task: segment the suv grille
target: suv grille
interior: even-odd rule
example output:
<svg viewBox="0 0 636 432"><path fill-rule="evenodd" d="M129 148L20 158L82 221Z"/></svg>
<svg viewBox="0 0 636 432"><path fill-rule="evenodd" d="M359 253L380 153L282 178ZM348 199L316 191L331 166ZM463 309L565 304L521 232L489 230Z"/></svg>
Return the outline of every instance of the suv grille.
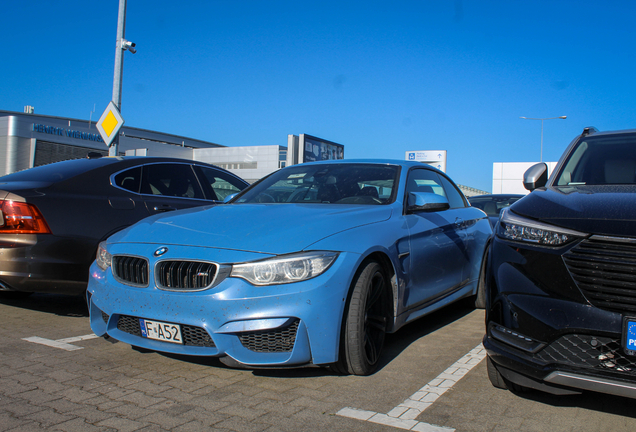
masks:
<svg viewBox="0 0 636 432"><path fill-rule="evenodd" d="M636 376L636 358L625 356L622 352L620 341L615 339L586 335L569 334L560 337L534 356L545 363L553 363L580 368L585 368L609 371Z"/></svg>
<svg viewBox="0 0 636 432"><path fill-rule="evenodd" d="M254 332L247 332L239 334L239 338L243 346L251 351L260 352L289 352L293 350L297 331L300 320L297 319L286 327L273 330Z"/></svg>
<svg viewBox="0 0 636 432"><path fill-rule="evenodd" d="M577 285L592 304L597 307L606 310L624 313L636 313L636 239L624 239L594 236L582 242L564 255L564 262Z"/></svg>
<svg viewBox="0 0 636 432"><path fill-rule="evenodd" d="M215 347L214 343L205 329L199 327L180 324L181 332L184 345L190 346L211 347ZM120 315L117 324L117 328L121 331L137 336L141 336L141 329L138 317Z"/></svg>
<svg viewBox="0 0 636 432"><path fill-rule="evenodd" d="M123 283L134 286L148 286L148 262L146 259L138 257L121 255L117 255L112 257L112 272L116 279Z"/></svg>
<svg viewBox="0 0 636 432"><path fill-rule="evenodd" d="M187 261L162 261L156 264L156 282L158 287L166 289L177 290L201 290L207 288L213 283L217 270L217 265L209 262Z"/></svg>

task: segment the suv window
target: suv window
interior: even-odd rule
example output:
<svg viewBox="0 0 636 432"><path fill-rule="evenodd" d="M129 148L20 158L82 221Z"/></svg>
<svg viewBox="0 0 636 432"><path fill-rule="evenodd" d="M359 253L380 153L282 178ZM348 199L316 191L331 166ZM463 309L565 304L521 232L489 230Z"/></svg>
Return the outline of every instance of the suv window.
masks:
<svg viewBox="0 0 636 432"><path fill-rule="evenodd" d="M632 135L619 134L610 136L590 136L580 141L570 154L554 184L558 186L577 185L632 184L636 184L636 137Z"/></svg>
<svg viewBox="0 0 636 432"><path fill-rule="evenodd" d="M158 195L187 198L204 199L204 197L194 172L190 164L183 164L175 163L173 164L163 163L153 164L145 165L142 181L141 193L151 195Z"/></svg>

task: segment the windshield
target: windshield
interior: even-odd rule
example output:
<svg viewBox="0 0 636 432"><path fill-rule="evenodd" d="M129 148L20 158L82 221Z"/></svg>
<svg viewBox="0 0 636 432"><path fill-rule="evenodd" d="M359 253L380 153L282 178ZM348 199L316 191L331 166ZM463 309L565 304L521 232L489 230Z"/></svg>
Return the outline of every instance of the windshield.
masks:
<svg viewBox="0 0 636 432"><path fill-rule="evenodd" d="M489 216L498 216L502 209L507 207L523 197L523 195L500 195L502 196L474 197L470 197L469 200L471 206L481 209Z"/></svg>
<svg viewBox="0 0 636 432"><path fill-rule="evenodd" d="M579 142L566 161L554 184L558 186L581 185L636 184L636 136L632 134L621 134L611 136L587 137Z"/></svg>
<svg viewBox="0 0 636 432"><path fill-rule="evenodd" d="M390 165L368 164L301 164L286 168L271 175L237 198L233 203L306 203L378 205L392 202L395 198L395 192L398 182L399 167Z"/></svg>

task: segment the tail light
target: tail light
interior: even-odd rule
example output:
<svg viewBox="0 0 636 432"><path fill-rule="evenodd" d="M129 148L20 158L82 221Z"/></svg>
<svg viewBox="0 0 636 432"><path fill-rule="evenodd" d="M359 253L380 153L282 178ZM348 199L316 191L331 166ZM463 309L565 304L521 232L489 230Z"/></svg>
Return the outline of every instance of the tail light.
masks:
<svg viewBox="0 0 636 432"><path fill-rule="evenodd" d="M8 200L3 200L0 209L0 234L50 234L51 232L46 222L36 206L27 203Z"/></svg>

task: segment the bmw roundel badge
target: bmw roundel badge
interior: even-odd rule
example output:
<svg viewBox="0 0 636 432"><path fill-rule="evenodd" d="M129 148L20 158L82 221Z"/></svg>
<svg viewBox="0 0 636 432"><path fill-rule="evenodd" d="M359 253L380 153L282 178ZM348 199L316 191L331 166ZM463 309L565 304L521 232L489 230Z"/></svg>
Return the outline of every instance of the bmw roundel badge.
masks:
<svg viewBox="0 0 636 432"><path fill-rule="evenodd" d="M161 247L154 252L154 256L156 257L160 256L164 254L168 251L168 248L166 247Z"/></svg>

